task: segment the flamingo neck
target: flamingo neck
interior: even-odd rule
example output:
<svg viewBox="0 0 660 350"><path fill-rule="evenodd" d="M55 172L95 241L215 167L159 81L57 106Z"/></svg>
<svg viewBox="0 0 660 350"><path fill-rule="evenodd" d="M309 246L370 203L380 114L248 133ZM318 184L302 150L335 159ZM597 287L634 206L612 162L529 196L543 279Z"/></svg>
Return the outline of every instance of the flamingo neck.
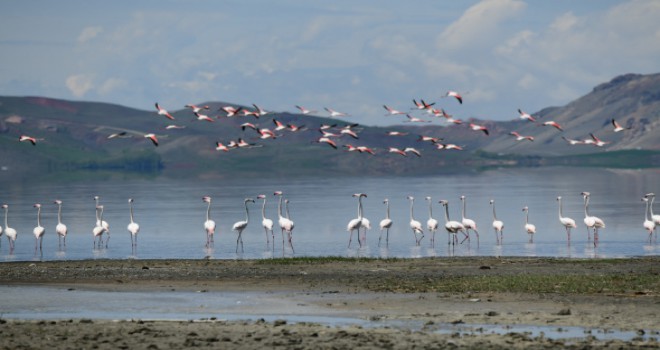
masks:
<svg viewBox="0 0 660 350"><path fill-rule="evenodd" d="M650 207L649 202L647 199L646 204L645 217L645 221L649 221L648 218L648 214L650 210ZM652 213L651 216L653 216Z"/></svg>
<svg viewBox="0 0 660 350"><path fill-rule="evenodd" d="M433 214L432 216L432 201L429 200L429 218L432 218Z"/></svg>
<svg viewBox="0 0 660 350"><path fill-rule="evenodd" d="M62 205L60 204L58 204L58 224L59 224L63 223L61 221L61 217Z"/></svg>
<svg viewBox="0 0 660 350"><path fill-rule="evenodd" d="M387 202L386 207L386 218L389 219L390 219L390 207L389 202Z"/></svg>
<svg viewBox="0 0 660 350"><path fill-rule="evenodd" d="M206 217L206 221L209 221L210 219L210 210L211 202L209 201L208 203Z"/></svg>
<svg viewBox="0 0 660 350"><path fill-rule="evenodd" d="M130 222L133 223L134 223L133 212L133 203L131 202L129 202Z"/></svg>
<svg viewBox="0 0 660 350"><path fill-rule="evenodd" d="M462 199L462 209L461 213L463 221L465 219L465 215L466 207L465 199Z"/></svg>
<svg viewBox="0 0 660 350"><path fill-rule="evenodd" d="M652 196L650 201L649 210L650 213L652 218L654 216L653 209L653 205L655 197L656 196Z"/></svg>
<svg viewBox="0 0 660 350"><path fill-rule="evenodd" d="M282 213L282 204L283 198L284 197L280 196L278 206L278 215L280 219L283 218Z"/></svg>
<svg viewBox="0 0 660 350"><path fill-rule="evenodd" d="M587 196L585 196L584 204L585 216L585 217L589 217L588 211L589 197Z"/></svg>
<svg viewBox="0 0 660 350"><path fill-rule="evenodd" d="M410 217L412 222L414 219L413 212L413 208L414 200L410 200Z"/></svg>
<svg viewBox="0 0 660 350"><path fill-rule="evenodd" d="M5 208L5 227L7 228L9 227L8 222L8 208Z"/></svg>
<svg viewBox="0 0 660 350"><path fill-rule="evenodd" d="M528 224L528 220L529 212L528 211L524 211L526 212L526 217L525 221L526 225Z"/></svg>
<svg viewBox="0 0 660 350"><path fill-rule="evenodd" d="M496 204L492 203L492 207L493 215L494 220L497 220L496 214L495 205Z"/></svg>
<svg viewBox="0 0 660 350"><path fill-rule="evenodd" d="M39 227L41 226L40 219L41 211L41 207L38 207L37 218L37 226Z"/></svg>
<svg viewBox="0 0 660 350"><path fill-rule="evenodd" d="M562 209L562 204L561 199L558 199L559 205L558 213L560 220L561 220L563 216Z"/></svg>
<svg viewBox="0 0 660 350"><path fill-rule="evenodd" d="M266 201L265 197L263 202L262 209L262 218L265 219L266 219L265 214Z"/></svg>
<svg viewBox="0 0 660 350"><path fill-rule="evenodd" d="M447 224L450 220L449 219L448 208L448 204L443 205L445 206L445 216L446 222Z"/></svg>
<svg viewBox="0 0 660 350"><path fill-rule="evenodd" d="M290 220L289 216L289 212L288 203L285 203L286 216L287 220Z"/></svg>
<svg viewBox="0 0 660 350"><path fill-rule="evenodd" d="M361 196L359 196L358 199L358 211L357 216L358 214L358 219L361 219L362 215L362 209Z"/></svg>
<svg viewBox="0 0 660 350"><path fill-rule="evenodd" d="M249 217L248 204L247 206L248 201L245 201L246 218L245 222L248 223L249 221Z"/></svg>

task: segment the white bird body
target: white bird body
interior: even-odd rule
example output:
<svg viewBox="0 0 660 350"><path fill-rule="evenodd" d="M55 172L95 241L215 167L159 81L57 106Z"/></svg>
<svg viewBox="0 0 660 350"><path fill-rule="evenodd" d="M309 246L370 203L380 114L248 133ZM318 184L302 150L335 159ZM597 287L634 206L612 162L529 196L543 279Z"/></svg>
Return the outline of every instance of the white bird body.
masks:
<svg viewBox="0 0 660 350"><path fill-rule="evenodd" d="M467 235L465 228L463 224L457 221L450 220L449 216L448 205L448 201L444 200L439 201L445 208L445 228L449 235L450 233L448 244L456 244L457 239L456 233L461 232Z"/></svg>
<svg viewBox="0 0 660 350"><path fill-rule="evenodd" d="M248 226L249 220L249 212L247 203L250 202L254 203L255 201L254 200L250 198L246 198L244 201L245 209L246 213L246 217L244 221L239 221L235 223L232 227L232 230L237 232L238 236L237 239L236 254L238 251L238 245L240 241L241 247L242 252L243 250L243 246L242 233L247 226Z"/></svg>
<svg viewBox="0 0 660 350"><path fill-rule="evenodd" d="M12 254L17 236L17 231L13 228L11 228L8 224L8 205L4 203L1 207L5 209L5 229L4 231L10 245L10 254Z"/></svg>
<svg viewBox="0 0 660 350"><path fill-rule="evenodd" d="M427 221L427 230L432 234L430 239L432 247L434 245L435 235L436 232L438 228L439 224L437 220L433 218L432 209L432 202L431 197L428 196L424 198L429 202L429 218Z"/></svg>
<svg viewBox="0 0 660 350"><path fill-rule="evenodd" d="M561 196L558 196L557 198L559 209L558 216L559 214L559 220L562 225L566 228L567 236L569 244L570 244L570 234L571 228L575 228L577 227L576 223L572 218L568 217L564 217L562 211L562 207Z"/></svg>
<svg viewBox="0 0 660 350"><path fill-rule="evenodd" d="M281 229L283 249L284 252L284 244L285 242L284 233L287 232L289 244L293 252L294 251L292 243L292 231L294 228L294 222L287 218L282 215L282 210L283 194L281 191L276 191L273 195L279 196L278 211L278 224Z"/></svg>
<svg viewBox="0 0 660 350"><path fill-rule="evenodd" d="M381 241L382 235L382 231L386 229L386 243L388 246L389 238L389 230L392 226L393 222L390 217L390 212L389 201L387 198L382 202L387 205L386 206L386 217L382 220L380 221L379 225L381 232L380 236L379 237L379 247Z"/></svg>
<svg viewBox="0 0 660 350"><path fill-rule="evenodd" d="M416 243L416 245L419 245L421 240L424 236L424 232L422 226L422 224L418 221L414 219L413 207L414 203L414 197L408 195L407 199L409 199L410 203L410 223L409 223L415 237ZM417 234L421 234L421 238L417 238Z"/></svg>
<svg viewBox="0 0 660 350"><path fill-rule="evenodd" d="M35 206L33 207L37 208L37 226L33 229L33 233L35 237L35 254L37 250L37 246L39 243L40 250L41 250L43 243L43 236L45 233L45 229L41 224L40 215L41 217L41 204L38 203L33 205Z"/></svg>
<svg viewBox="0 0 660 350"><path fill-rule="evenodd" d="M350 220L347 225L347 229L350 233L349 238L348 248L350 248L350 243L351 245L352 239L353 231L358 230L358 241L361 248L362 242L359 236L360 234L360 228L362 227L363 221L361 202L362 197L367 195L366 194L358 193L352 195L354 197L358 199L357 216L356 218Z"/></svg>
<svg viewBox="0 0 660 350"><path fill-rule="evenodd" d="M645 211L645 219L643 223L643 227L648 231L649 235L649 239L651 239L656 226L655 222L653 220L649 220L648 214L649 212L649 200L647 197L643 197L641 201L644 201L646 206Z"/></svg>
<svg viewBox="0 0 660 350"><path fill-rule="evenodd" d="M650 198L649 212L651 219L656 225L656 226L660 225L660 214L654 214L653 211L653 205L655 197L655 193L649 193L645 195L645 197Z"/></svg>
<svg viewBox="0 0 660 350"><path fill-rule="evenodd" d="M525 223L524 228L528 235L530 235L530 241L528 242L532 243L533 239L533 236L536 232L536 226L530 223L529 222L529 209L526 205L522 210L525 214Z"/></svg>
<svg viewBox="0 0 660 350"><path fill-rule="evenodd" d="M588 206L590 199L590 192L582 192L584 200L584 205L585 215L584 222L587 227L589 234L589 229L594 229L594 246L597 246L598 236L598 228L605 228L605 224L603 220L595 216L589 215L588 210Z"/></svg>
<svg viewBox="0 0 660 350"><path fill-rule="evenodd" d="M211 220L210 216L211 198L210 196L205 196L202 198L204 202L208 203L206 215L206 219L204 223L204 228L206 232L207 236L207 242L206 246L209 247L213 244L214 240L214 235L216 227L216 225L215 221Z"/></svg>
<svg viewBox="0 0 660 350"><path fill-rule="evenodd" d="M137 236L139 232L140 228L138 223L134 222L133 209L133 199L129 197L128 202L129 204L130 222L127 227L127 229L131 235L131 238L132 246L136 246L137 244Z"/></svg>
<svg viewBox="0 0 660 350"><path fill-rule="evenodd" d="M466 198L465 196L461 196L460 198L462 202L462 209L461 214L462 218L461 222L465 228L467 236L466 239L469 239L469 230L473 230L477 236L478 240L479 236L476 222L473 220L465 217L466 207Z"/></svg>
<svg viewBox="0 0 660 350"><path fill-rule="evenodd" d="M55 200L54 203L58 205L58 223L56 226L56 232L58 236L58 240L64 239L64 244L66 247L66 236L68 231L66 225L62 223L62 218L61 214L62 210L62 201L60 200Z"/></svg>
<svg viewBox="0 0 660 350"><path fill-rule="evenodd" d="M96 224L97 226L101 226L103 227L105 231L109 233L109 226L108 222L104 221L101 216L100 220L97 214L97 220ZM94 196L95 204L96 202L96 206L98 209L99 205L100 197L98 196ZM98 215L98 210L97 213Z"/></svg>
<svg viewBox="0 0 660 350"><path fill-rule="evenodd" d="M270 232L274 243L274 239L273 226L274 224L272 220L266 217L265 213L266 201L266 196L262 194L261 194L256 197L259 199L263 199L262 212L262 225L265 231L266 236L267 240L267 244L269 244L269 238L268 233ZM274 249L274 244L273 247Z"/></svg>
<svg viewBox="0 0 660 350"><path fill-rule="evenodd" d="M98 248L100 248L102 244L102 237L103 233L110 232L103 225L103 215L104 209L103 205L97 205L95 209L96 213L96 224L92 231L94 240L92 245L96 248L97 247L96 242L96 238L99 238ZM107 247L109 236L106 240L106 247Z"/></svg>
<svg viewBox="0 0 660 350"><path fill-rule="evenodd" d="M494 228L496 235L496 241L498 245L502 245L504 223L500 220L498 220L496 216L495 205L495 201L491 199L490 201L490 205L492 206L493 215L493 219L492 226Z"/></svg>

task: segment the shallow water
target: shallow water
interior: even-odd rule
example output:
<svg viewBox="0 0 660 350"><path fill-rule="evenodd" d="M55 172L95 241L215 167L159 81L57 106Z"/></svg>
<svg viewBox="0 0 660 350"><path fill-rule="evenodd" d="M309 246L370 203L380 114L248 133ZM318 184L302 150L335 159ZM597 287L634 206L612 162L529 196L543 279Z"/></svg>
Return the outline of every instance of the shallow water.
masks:
<svg viewBox="0 0 660 350"><path fill-rule="evenodd" d="M641 197L648 192L660 193L660 169L620 170L571 168L531 168L495 170L476 174L442 176L367 178L235 179L208 181L179 181L168 179L111 181L91 180L65 183L21 182L1 184L0 202L10 204L9 224L19 232L15 250L10 255L6 237L1 236L0 261L51 260L111 258L178 258L255 259L286 256L360 256L383 257L470 256L538 256L583 258L658 255L660 247L643 229L644 207ZM237 233L230 231L234 222L245 219L244 198L267 194L266 215L277 223L277 198L271 194L280 189L290 201L291 216L295 223L293 238L295 253L284 245L278 228L275 232L275 245L267 245L265 233L261 225L261 201L250 205L250 223L243 233L244 253L235 253ZM444 212L437 200L449 199L450 219L460 219L460 195L467 197L467 216L475 220L480 228L480 238L451 247L447 244L448 236L444 229ZM424 196L432 196L434 216L440 223L434 248L430 246L429 233L417 247L409 227L410 213L407 195L415 196L414 216L424 225L430 214ZM352 248L347 249L349 235L345 228L348 221L357 216L357 202L351 195L358 192L368 193L364 201L364 216L370 219L372 228L368 233L366 247L358 249L357 236L353 237ZM92 249L92 230L95 224L93 195L99 195L105 208L104 219L110 223L111 238L107 249ZM590 213L602 218L608 226L601 231L598 248L587 240L581 191L591 191ZM200 198L208 194L213 198L211 216L217 223L214 248L205 247L206 235L203 229L207 206ZM390 199L393 223L387 247L378 247L378 224L385 215L384 197ZM60 250L54 228L57 222L57 206L51 202L56 198L64 201L63 220L69 229L66 247ZM42 224L47 229L42 250L35 253L33 229L36 225L36 211L32 205L38 202L43 203ZM128 197L135 198L135 218L141 227L137 249L131 248L128 226ZM567 244L566 232L557 219L557 195L563 196L564 215L574 218L579 227L573 230L571 244ZM505 223L503 245L497 246L491 225L493 213L488 203L491 198L496 200L497 217ZM530 207L530 221L538 227L532 243L523 228L525 221L522 206Z"/></svg>

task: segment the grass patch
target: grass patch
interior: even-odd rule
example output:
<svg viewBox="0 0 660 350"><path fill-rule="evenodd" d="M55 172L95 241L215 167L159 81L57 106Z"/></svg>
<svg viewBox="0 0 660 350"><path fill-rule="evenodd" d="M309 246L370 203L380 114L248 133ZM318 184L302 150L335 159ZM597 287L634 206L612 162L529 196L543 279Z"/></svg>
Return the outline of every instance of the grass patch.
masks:
<svg viewBox="0 0 660 350"><path fill-rule="evenodd" d="M347 263L370 262L393 262L401 260L397 258L389 258L385 259L368 257L361 257L357 258L336 256L326 256L324 257L304 257L282 258L264 259L254 260L256 265L298 265L311 264L309 265L332 263Z"/></svg>

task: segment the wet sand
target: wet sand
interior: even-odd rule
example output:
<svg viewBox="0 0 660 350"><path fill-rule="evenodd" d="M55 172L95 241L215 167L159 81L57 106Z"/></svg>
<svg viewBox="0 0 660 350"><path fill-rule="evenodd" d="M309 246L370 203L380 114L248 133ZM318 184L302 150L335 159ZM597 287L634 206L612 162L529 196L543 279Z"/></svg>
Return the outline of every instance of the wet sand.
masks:
<svg viewBox="0 0 660 350"><path fill-rule="evenodd" d="M560 347L587 348L658 348L660 311L660 257L602 260L479 257L474 258L398 259L288 259L233 261L221 260L100 260L45 262L13 262L0 264L0 285L46 286L112 292L155 292L182 291L214 293L233 292L260 293L292 302L304 309L310 319L323 316L357 318L364 320L402 322L413 327L374 326L344 325L340 326L306 322L293 323L285 317L267 322L260 319L258 306L246 311L248 321L207 318L204 322L124 320L2 320L0 327L0 348L138 348L157 349L205 346L228 348L292 348L305 349L328 348L492 348L553 348ZM516 325L549 327L577 327L631 331L639 336L624 340L598 339L587 333L577 339L552 339L519 331L506 334L488 334L476 328L473 332L443 332L443 325ZM288 315L290 310L281 310L281 315ZM278 314L272 307L268 312Z"/></svg>

